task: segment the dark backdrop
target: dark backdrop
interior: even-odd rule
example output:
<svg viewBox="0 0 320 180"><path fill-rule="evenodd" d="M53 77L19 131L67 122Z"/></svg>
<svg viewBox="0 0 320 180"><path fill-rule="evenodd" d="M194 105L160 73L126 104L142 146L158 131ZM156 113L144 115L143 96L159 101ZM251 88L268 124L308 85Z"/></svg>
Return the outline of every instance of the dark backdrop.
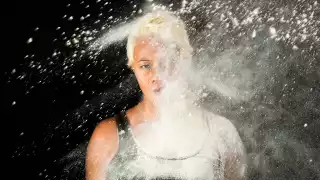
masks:
<svg viewBox="0 0 320 180"><path fill-rule="evenodd" d="M96 123L107 117L132 106L137 102L140 96L140 92L130 71L125 65L125 53L124 42L111 46L93 60L88 52L80 52L87 46L83 44L72 41L73 34L89 37L99 35L99 29L105 24L112 24L113 18L128 16L132 13L133 4L137 4L137 10L141 5L141 1L122 1L118 0L108 4L103 0L99 1L95 0L77 1L31 0L27 1L16 1L9 4L3 4L5 14L2 26L5 31L2 36L3 40L2 66L4 70L4 82L3 102L5 106L2 121L5 125L1 126L5 133L3 139L9 141L9 153L4 155L10 159L10 164L5 166L5 175L9 175L11 179L61 179L62 170L67 163L72 167L77 165L64 162L65 155L79 157L75 154L69 154L72 150L88 140ZM315 102L314 112L303 111L307 117L304 121L300 121L296 127L302 128L305 123L311 124L303 132L305 136L301 135L300 142L312 142L313 147L318 147L319 133L319 116L319 107ZM314 79L302 79L300 84L311 81L315 92L319 92L319 80L317 75ZM280 125L274 124L268 128L262 127L264 129L276 129ZM291 100L295 100L294 96L280 103L285 104ZM65 46L70 38L72 46ZM319 99L317 94L313 97L307 97L311 99ZM315 149L316 157L320 154ZM307 163L309 159L300 160ZM290 72L286 76L294 76ZM317 177L310 174L311 179ZM91 32L94 28L98 32ZM164 0L166 4L170 1ZM8 149L3 145L4 149ZM281 167L278 171L282 171Z"/></svg>
<svg viewBox="0 0 320 180"><path fill-rule="evenodd" d="M106 61L93 65L89 54L80 55L70 58L76 49L81 51L86 45L81 45L70 47L66 46L66 36L69 40L73 33L81 34L86 28L91 29L99 27L108 22L109 16L126 15L132 13L127 1L117 1L104 5L106 1L74 1L70 0L60 1L52 1L30 0L26 1L17 1L4 5L6 9L5 17L2 26L7 31L4 35L5 43L4 60L2 64L4 68L4 97L5 113L4 120L10 123L5 129L9 132L4 137L9 138L10 150L5 156L10 158L10 164L4 169L9 169L9 179L60 179L61 170L64 165L61 161L66 154L88 139L96 123L105 118L127 107L134 105L137 101L139 91L131 91L137 95L131 99L123 101L118 93L114 94L115 90L107 90L118 84L131 73L125 66L125 50L123 44L116 45L108 48L104 56L99 58ZM92 108L98 109L103 106L103 113L98 114ZM125 82L134 82L133 77ZM99 18L100 22L94 24ZM86 17L82 21L81 16ZM57 51L57 55L52 54Z"/></svg>

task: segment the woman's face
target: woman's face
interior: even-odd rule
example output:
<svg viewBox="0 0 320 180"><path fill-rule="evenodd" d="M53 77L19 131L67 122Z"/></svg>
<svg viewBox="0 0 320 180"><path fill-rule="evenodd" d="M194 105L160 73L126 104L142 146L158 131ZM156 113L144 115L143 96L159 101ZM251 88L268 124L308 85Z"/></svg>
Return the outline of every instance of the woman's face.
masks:
<svg viewBox="0 0 320 180"><path fill-rule="evenodd" d="M169 53L168 48L164 46L161 42L153 39L147 38L141 38L137 39L135 48L134 49L134 59L131 67L133 70L138 81L140 88L144 94L144 98L153 101L154 98L161 93L162 89L165 88L165 82L171 79L176 75L175 60L174 55Z"/></svg>

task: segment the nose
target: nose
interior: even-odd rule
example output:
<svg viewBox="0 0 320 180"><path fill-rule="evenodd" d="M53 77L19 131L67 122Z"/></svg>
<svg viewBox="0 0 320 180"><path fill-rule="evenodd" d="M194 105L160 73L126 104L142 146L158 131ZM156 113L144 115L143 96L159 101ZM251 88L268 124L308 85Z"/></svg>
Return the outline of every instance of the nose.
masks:
<svg viewBox="0 0 320 180"><path fill-rule="evenodd" d="M163 80L161 80L159 75L155 75L152 80L152 84L155 90L156 89L161 88L163 84Z"/></svg>

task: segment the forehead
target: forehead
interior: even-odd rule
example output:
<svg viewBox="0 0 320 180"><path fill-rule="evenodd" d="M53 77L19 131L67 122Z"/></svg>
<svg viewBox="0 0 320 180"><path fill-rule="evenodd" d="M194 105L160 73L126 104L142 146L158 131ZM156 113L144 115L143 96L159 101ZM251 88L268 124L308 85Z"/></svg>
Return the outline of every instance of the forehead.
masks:
<svg viewBox="0 0 320 180"><path fill-rule="evenodd" d="M141 37L136 39L134 50L134 58L135 60L139 60L143 58L145 58L149 60L152 60L160 58L164 56L173 56L172 51L176 52L173 54L177 53L176 46L173 44L172 46L167 44L160 40L151 36L152 37Z"/></svg>
<svg viewBox="0 0 320 180"><path fill-rule="evenodd" d="M154 54L154 55L162 49L163 49L163 43L160 41L153 38L138 38L135 43L134 52L135 56L148 55L150 55Z"/></svg>

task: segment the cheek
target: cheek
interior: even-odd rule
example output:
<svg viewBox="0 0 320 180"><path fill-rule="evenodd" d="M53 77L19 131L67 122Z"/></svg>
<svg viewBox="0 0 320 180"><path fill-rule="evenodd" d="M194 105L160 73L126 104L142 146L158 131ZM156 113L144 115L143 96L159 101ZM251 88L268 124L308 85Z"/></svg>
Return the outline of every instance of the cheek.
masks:
<svg viewBox="0 0 320 180"><path fill-rule="evenodd" d="M140 71L136 71L135 74L136 77L139 84L141 88L149 86L149 85L151 81L151 72Z"/></svg>

